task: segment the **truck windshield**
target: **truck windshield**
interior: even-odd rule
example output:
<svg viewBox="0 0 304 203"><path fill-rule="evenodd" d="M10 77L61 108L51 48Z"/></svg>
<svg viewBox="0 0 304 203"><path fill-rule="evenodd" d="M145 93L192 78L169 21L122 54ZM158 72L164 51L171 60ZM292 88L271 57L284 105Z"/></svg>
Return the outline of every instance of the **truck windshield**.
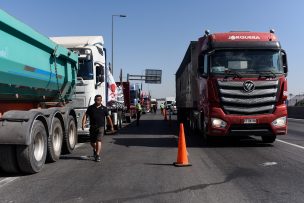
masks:
<svg viewBox="0 0 304 203"><path fill-rule="evenodd" d="M82 59L79 58L79 68L77 76L83 78L83 80L92 80L94 78L93 69L93 62L92 60L88 60Z"/></svg>
<svg viewBox="0 0 304 203"><path fill-rule="evenodd" d="M220 73L225 73L231 71L242 73L254 73L259 74L262 72L270 72L275 74L279 73L279 74L283 73L283 69L281 64L280 51L278 50L219 50L214 52L211 56L210 67L210 72L214 74Z"/></svg>
<svg viewBox="0 0 304 203"><path fill-rule="evenodd" d="M171 105L172 103L172 101L167 101L167 105Z"/></svg>

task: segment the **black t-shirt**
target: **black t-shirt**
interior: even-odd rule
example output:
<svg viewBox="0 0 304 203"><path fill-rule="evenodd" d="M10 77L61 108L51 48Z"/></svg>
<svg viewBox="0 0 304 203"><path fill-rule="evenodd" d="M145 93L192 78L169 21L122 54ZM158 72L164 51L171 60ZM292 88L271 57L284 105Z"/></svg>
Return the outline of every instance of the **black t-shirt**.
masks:
<svg viewBox="0 0 304 203"><path fill-rule="evenodd" d="M93 127L103 127L105 124L105 117L109 115L108 112L107 108L101 105L98 109L94 103L93 105L89 106L86 112L86 115L89 117L90 121L90 126Z"/></svg>

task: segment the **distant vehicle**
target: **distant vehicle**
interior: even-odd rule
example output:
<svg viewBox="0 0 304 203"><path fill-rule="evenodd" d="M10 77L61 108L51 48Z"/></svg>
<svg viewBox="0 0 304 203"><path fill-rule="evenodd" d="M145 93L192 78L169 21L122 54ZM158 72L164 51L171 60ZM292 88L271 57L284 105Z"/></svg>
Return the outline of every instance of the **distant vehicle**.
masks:
<svg viewBox="0 0 304 203"><path fill-rule="evenodd" d="M281 47L280 43L275 35L273 29L268 32L238 32L216 33L211 34L207 30L204 36L195 41L191 41L179 68L176 73L176 95L178 111L178 120L187 124L193 130L198 131L206 137L211 136L246 136L250 135L261 136L264 143L271 143L275 141L277 135L286 135L287 131L287 109L286 105L287 95L287 82L286 78L288 70L286 53Z"/></svg>
<svg viewBox="0 0 304 203"><path fill-rule="evenodd" d="M130 87L130 112L131 118L136 118L136 110L135 106L139 100L140 98L140 89L138 84L131 84Z"/></svg>
<svg viewBox="0 0 304 203"><path fill-rule="evenodd" d="M171 105L175 103L175 97L166 97L164 104L165 108L166 110L167 108L167 110L171 108Z"/></svg>
<svg viewBox="0 0 304 203"><path fill-rule="evenodd" d="M146 93L142 91L141 94L140 100L141 102L142 108L142 112L143 114L147 113L151 111L151 100L150 95L149 95Z"/></svg>
<svg viewBox="0 0 304 203"><path fill-rule="evenodd" d="M151 106L157 105L157 100L153 98L151 98L150 103L151 101Z"/></svg>
<svg viewBox="0 0 304 203"><path fill-rule="evenodd" d="M130 106L130 83L128 82L116 82L118 89L119 89L118 94L118 102L123 103L124 106L123 111L124 112L122 116L123 120L124 121L128 123L132 122L131 121Z"/></svg>
<svg viewBox="0 0 304 203"><path fill-rule="evenodd" d="M152 112L156 112L158 103L157 104L157 100L153 98L152 97L150 102L151 104L151 112L154 111Z"/></svg>
<svg viewBox="0 0 304 203"><path fill-rule="evenodd" d="M176 115L177 113L177 109L176 102L173 102L170 107L170 112L171 110L172 114Z"/></svg>

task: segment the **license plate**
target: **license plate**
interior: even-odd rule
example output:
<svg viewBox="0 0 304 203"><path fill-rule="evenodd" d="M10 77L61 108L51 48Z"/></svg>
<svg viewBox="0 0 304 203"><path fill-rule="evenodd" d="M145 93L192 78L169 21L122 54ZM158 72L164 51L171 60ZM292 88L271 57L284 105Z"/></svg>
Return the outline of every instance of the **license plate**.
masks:
<svg viewBox="0 0 304 203"><path fill-rule="evenodd" d="M255 119L244 119L244 124L256 124L257 122L257 120Z"/></svg>

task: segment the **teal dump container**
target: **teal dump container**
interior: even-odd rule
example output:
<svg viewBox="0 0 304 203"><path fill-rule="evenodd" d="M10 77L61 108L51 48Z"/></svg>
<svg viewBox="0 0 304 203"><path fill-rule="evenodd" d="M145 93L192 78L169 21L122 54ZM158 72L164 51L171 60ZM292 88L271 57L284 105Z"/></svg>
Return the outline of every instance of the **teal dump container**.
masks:
<svg viewBox="0 0 304 203"><path fill-rule="evenodd" d="M14 102L19 101L39 102L46 101L52 101L69 100L73 93L77 78L78 56L67 49L56 44L48 38L40 34L28 26L14 18L0 9L0 101L10 101Z"/></svg>

